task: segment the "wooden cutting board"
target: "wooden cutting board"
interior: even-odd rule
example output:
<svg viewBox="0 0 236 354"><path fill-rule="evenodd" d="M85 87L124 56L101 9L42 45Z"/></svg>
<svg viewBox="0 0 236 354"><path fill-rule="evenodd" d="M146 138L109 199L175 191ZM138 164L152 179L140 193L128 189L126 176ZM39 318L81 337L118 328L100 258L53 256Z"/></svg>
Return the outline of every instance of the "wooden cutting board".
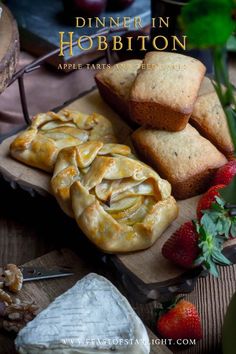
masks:
<svg viewBox="0 0 236 354"><path fill-rule="evenodd" d="M179 206L179 216L162 235L152 247L147 250L124 255L110 256L103 255L103 259L110 265L114 266L120 273L121 279L129 292L137 301L144 302L157 299L164 300L176 293L184 293L192 291L198 276L201 272L201 268L193 271L187 272L171 263L162 256L161 251L162 245L181 224L196 217L195 213L198 196L190 199L178 202ZM50 175L39 170L34 169L12 159L9 155L9 146L14 137L4 140L0 147L0 172L6 180L10 182L14 188L18 185L22 188L27 190L32 194L39 193L46 197L51 196L50 183ZM75 100L71 103L64 106L87 113L97 112L104 115L111 120L119 140L122 143L130 144L130 137L132 130L102 100L97 90L93 91ZM225 246L235 246L236 239L228 242Z"/></svg>
<svg viewBox="0 0 236 354"><path fill-rule="evenodd" d="M15 71L16 66L19 54L19 36L16 22L10 12L8 8L1 3L0 2L0 7L2 7L2 15L0 19L0 94L5 89L8 83Z"/></svg>
<svg viewBox="0 0 236 354"><path fill-rule="evenodd" d="M44 267L48 269L56 266L65 267L72 267L74 274L73 276L57 279L31 282L25 283L22 290L17 297L22 300L33 301L38 305L41 310L47 307L55 298L63 293L73 286L76 282L89 273L95 270L86 263L73 252L68 249L63 249L58 251L54 251L27 263L23 266ZM0 339L1 353L16 354L13 341L14 340L13 336L0 334ZM172 353L166 346L160 345L153 345L150 354L170 354ZM151 343L157 341L157 338L152 331L147 328L147 329Z"/></svg>

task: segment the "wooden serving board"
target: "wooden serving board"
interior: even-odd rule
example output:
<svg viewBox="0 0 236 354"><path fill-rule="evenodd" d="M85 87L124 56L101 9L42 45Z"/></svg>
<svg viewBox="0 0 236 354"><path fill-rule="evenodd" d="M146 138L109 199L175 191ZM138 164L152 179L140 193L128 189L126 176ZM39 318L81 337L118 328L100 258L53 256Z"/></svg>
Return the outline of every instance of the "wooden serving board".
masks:
<svg viewBox="0 0 236 354"><path fill-rule="evenodd" d="M31 282L25 283L22 290L17 297L22 300L33 301L38 305L41 310L47 307L55 298L63 293L73 286L76 282L89 273L94 271L93 267L84 261L69 249L61 249L63 250L54 251L27 263L23 266L44 267L47 269L57 266L64 267L72 267L74 274L73 276L57 279ZM1 353L16 354L13 342L14 338L1 334L0 337ZM152 345L150 354L170 354L172 353L165 345ZM147 328L151 344L158 340L152 331Z"/></svg>
<svg viewBox="0 0 236 354"><path fill-rule="evenodd" d="M121 279L127 290L137 301L142 302L153 300L165 300L177 293L186 293L192 291L198 276L202 273L202 269L200 268L187 272L181 268L174 265L163 257L161 253L162 245L181 224L196 217L195 213L198 196L190 199L178 202L179 206L179 216L162 235L152 247L146 250L129 254L112 256L108 255L101 255L103 260L109 265L114 266L119 273ZM0 147L0 172L6 180L10 182L14 188L18 185L22 188L27 190L33 194L36 192L45 196L51 196L50 183L50 175L39 170L34 169L12 159L9 155L9 146L14 136L3 141ZM97 90L93 91L65 106L66 107L88 113L96 112L104 115L111 120L114 126L120 142L130 144L130 138L131 130L102 100ZM231 240L226 246L230 256L235 256L235 247L236 240Z"/></svg>
<svg viewBox="0 0 236 354"><path fill-rule="evenodd" d="M2 7L2 15L0 19L0 94L5 89L8 83L15 71L19 53L19 36L16 22L7 7L0 3L0 7Z"/></svg>

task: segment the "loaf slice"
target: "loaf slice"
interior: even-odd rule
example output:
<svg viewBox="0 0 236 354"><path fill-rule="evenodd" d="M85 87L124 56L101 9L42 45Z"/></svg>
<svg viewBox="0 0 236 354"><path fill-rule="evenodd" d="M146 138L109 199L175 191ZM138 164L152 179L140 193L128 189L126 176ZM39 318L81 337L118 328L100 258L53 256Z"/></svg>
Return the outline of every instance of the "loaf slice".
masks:
<svg viewBox="0 0 236 354"><path fill-rule="evenodd" d="M184 129L193 110L194 104L197 98L199 89L206 70L204 65L199 61L191 57L185 56L180 54L164 52L151 52L146 55L140 70L132 87L130 95L130 115L132 119L141 125L143 125L158 129L172 131L179 131Z"/></svg>
<svg viewBox="0 0 236 354"><path fill-rule="evenodd" d="M226 117L219 100L216 92L212 92L198 97L190 120L191 124L197 128L201 134L211 141L226 157L230 159L233 155L234 151L234 147L229 131Z"/></svg>
<svg viewBox="0 0 236 354"><path fill-rule="evenodd" d="M129 99L130 91L137 74L137 72L142 62L141 60L127 60L100 71L96 74L95 79L97 86L102 97L120 116L129 119Z"/></svg>
<svg viewBox="0 0 236 354"><path fill-rule="evenodd" d="M140 128L132 134L132 139L137 150L146 162L150 163L157 172L171 183L174 196L178 199L186 199L204 192L209 186L210 182L218 168L225 164L227 160L223 154L209 141L200 135L197 130L188 124L185 129L179 132L169 132Z"/></svg>

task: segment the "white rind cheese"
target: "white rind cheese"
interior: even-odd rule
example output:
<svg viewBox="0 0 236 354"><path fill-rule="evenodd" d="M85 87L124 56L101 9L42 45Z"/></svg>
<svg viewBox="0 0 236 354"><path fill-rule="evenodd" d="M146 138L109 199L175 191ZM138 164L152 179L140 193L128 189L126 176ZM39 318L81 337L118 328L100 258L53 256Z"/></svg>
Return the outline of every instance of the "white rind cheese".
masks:
<svg viewBox="0 0 236 354"><path fill-rule="evenodd" d="M48 354L93 354L97 353L102 354L114 353L119 354L127 353L132 354L149 354L150 350L149 339L145 327L126 299L116 288L112 283L105 278L96 274L91 273L78 282L69 290L57 298L32 321L27 324L27 326L20 331L15 341L16 349L22 354L37 354L41 353Z"/></svg>

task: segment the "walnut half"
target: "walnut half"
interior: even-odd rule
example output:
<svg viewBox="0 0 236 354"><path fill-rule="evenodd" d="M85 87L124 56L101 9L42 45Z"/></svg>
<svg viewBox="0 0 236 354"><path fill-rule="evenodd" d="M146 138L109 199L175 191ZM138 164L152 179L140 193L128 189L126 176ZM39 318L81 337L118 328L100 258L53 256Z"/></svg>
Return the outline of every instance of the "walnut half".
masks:
<svg viewBox="0 0 236 354"><path fill-rule="evenodd" d="M15 293L19 292L21 290L23 283L23 276L21 271L16 265L12 264L8 264L4 269L3 273L4 281L4 285L9 288L9 290Z"/></svg>
<svg viewBox="0 0 236 354"><path fill-rule="evenodd" d="M22 302L18 301L15 303L13 303L9 305L5 305L5 307L2 307L2 316L0 316L0 327L9 332L14 332L18 333L23 327L37 315L38 311L38 307L32 302Z"/></svg>
<svg viewBox="0 0 236 354"><path fill-rule="evenodd" d="M4 291L5 290L0 289L0 302L7 303L5 304L10 305L12 303L12 299L10 295Z"/></svg>

